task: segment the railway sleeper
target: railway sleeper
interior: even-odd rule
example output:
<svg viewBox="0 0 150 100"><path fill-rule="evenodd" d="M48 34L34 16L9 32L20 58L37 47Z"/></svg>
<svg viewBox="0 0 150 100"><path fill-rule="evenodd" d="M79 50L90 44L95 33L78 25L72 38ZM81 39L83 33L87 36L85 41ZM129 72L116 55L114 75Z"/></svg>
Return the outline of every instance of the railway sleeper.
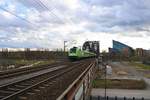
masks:
<svg viewBox="0 0 150 100"><path fill-rule="evenodd" d="M47 90L51 89L55 86L54 85L53 83L48 83L50 84L43 84L42 87L43 85L46 89Z"/></svg>
<svg viewBox="0 0 150 100"><path fill-rule="evenodd" d="M15 92L10 91L6 91L0 90L0 98L4 98L12 94L13 93Z"/></svg>
<svg viewBox="0 0 150 100"><path fill-rule="evenodd" d="M28 100L38 100L38 98L36 98L36 93L30 92L27 93Z"/></svg>
<svg viewBox="0 0 150 100"><path fill-rule="evenodd" d="M39 86L38 89L36 89L30 90L34 92L35 92L38 97L39 98L43 98L46 97L47 91L47 87L41 86ZM40 99L42 100L44 99Z"/></svg>
<svg viewBox="0 0 150 100"><path fill-rule="evenodd" d="M48 87L40 87L42 97L43 96L44 97L48 97L50 88Z"/></svg>
<svg viewBox="0 0 150 100"><path fill-rule="evenodd" d="M18 88L16 88L8 87L7 89L15 92L16 91L22 90Z"/></svg>
<svg viewBox="0 0 150 100"><path fill-rule="evenodd" d="M29 91L24 94L19 96L19 98L18 96L19 100L40 100L37 98L41 98L40 97L39 93L40 95L40 90L36 89L33 90L35 91Z"/></svg>
<svg viewBox="0 0 150 100"><path fill-rule="evenodd" d="M27 92L27 93L18 97L19 100L36 100L35 97L35 93L31 92Z"/></svg>
<svg viewBox="0 0 150 100"><path fill-rule="evenodd" d="M28 87L33 85L34 84L30 84L22 83L23 84L18 84L22 87Z"/></svg>
<svg viewBox="0 0 150 100"><path fill-rule="evenodd" d="M4 98L6 96L0 96L0 99Z"/></svg>
<svg viewBox="0 0 150 100"><path fill-rule="evenodd" d="M22 88L26 88L28 86L19 85L15 85L15 87Z"/></svg>
<svg viewBox="0 0 150 100"><path fill-rule="evenodd" d="M41 92L42 95L46 95L44 94L48 92L47 91L46 87L40 86L39 88Z"/></svg>
<svg viewBox="0 0 150 100"><path fill-rule="evenodd" d="M27 100L29 99L25 96L19 96L18 99L21 100Z"/></svg>
<svg viewBox="0 0 150 100"><path fill-rule="evenodd" d="M53 94L53 96L57 94L55 93L51 94L52 92L50 91L54 90L49 87L40 86L38 87L40 88L31 90L36 93L35 99L36 97L37 99L35 100L48 100Z"/></svg>
<svg viewBox="0 0 150 100"><path fill-rule="evenodd" d="M23 83L20 85L26 86L30 86L34 83Z"/></svg>
<svg viewBox="0 0 150 100"><path fill-rule="evenodd" d="M56 91L55 93L50 93L49 97L50 99L51 100L56 100L57 95Z"/></svg>
<svg viewBox="0 0 150 100"><path fill-rule="evenodd" d="M29 81L29 84L34 84L38 81L36 80L30 80L25 83L28 83Z"/></svg>
<svg viewBox="0 0 150 100"><path fill-rule="evenodd" d="M43 86L48 87L51 85L49 84L43 84Z"/></svg>
<svg viewBox="0 0 150 100"><path fill-rule="evenodd" d="M5 95L3 96L8 95L14 93L14 91L2 90L0 90L0 95Z"/></svg>
<svg viewBox="0 0 150 100"><path fill-rule="evenodd" d="M30 80L29 82L29 80L25 82L27 84L34 84L34 82ZM23 83L23 84L24 84L24 83Z"/></svg>
<svg viewBox="0 0 150 100"><path fill-rule="evenodd" d="M42 100L41 97L42 97L41 92L42 91L38 89L34 89L33 91L35 94L34 98L36 99L34 100Z"/></svg>

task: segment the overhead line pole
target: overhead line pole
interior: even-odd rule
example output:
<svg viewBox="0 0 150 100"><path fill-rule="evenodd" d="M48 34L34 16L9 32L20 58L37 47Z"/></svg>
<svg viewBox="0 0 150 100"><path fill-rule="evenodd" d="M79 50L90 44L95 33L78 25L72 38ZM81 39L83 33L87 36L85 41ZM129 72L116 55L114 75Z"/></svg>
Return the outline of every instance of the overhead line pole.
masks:
<svg viewBox="0 0 150 100"><path fill-rule="evenodd" d="M64 53L66 50L66 42L68 41L64 41Z"/></svg>

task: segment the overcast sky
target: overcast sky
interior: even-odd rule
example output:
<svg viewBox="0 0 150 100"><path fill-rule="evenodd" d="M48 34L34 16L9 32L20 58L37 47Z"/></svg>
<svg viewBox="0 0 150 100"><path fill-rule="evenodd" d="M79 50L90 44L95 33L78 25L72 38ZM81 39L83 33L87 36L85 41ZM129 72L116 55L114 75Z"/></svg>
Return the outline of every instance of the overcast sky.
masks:
<svg viewBox="0 0 150 100"><path fill-rule="evenodd" d="M0 0L0 48L5 47L13 47L23 48L21 47L30 48L63 48L63 40L68 41L67 45L70 47L74 45L80 46L84 41L89 40L96 40L100 41L101 45L101 49L107 50L108 47L112 47L112 39L125 43L134 48L139 48L150 49L150 0Z"/></svg>

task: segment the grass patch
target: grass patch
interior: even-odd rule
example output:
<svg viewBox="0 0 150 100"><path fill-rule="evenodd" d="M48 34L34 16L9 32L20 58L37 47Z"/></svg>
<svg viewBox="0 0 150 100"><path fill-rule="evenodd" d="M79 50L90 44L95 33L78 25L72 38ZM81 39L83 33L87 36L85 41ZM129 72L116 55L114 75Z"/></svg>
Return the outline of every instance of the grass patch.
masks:
<svg viewBox="0 0 150 100"><path fill-rule="evenodd" d="M0 59L0 65L3 66L15 65L16 66L22 66L31 64L37 62L36 60L21 60L7 59Z"/></svg>
<svg viewBox="0 0 150 100"><path fill-rule="evenodd" d="M146 84L144 80L136 80L122 79L107 79L106 86L107 88L114 89L145 89L146 88ZM103 79L98 79L94 80L92 84L93 86L93 88L105 88L105 80Z"/></svg>
<svg viewBox="0 0 150 100"><path fill-rule="evenodd" d="M17 67L28 65L38 62L35 60L17 60L13 62L16 64L13 64Z"/></svg>
<svg viewBox="0 0 150 100"><path fill-rule="evenodd" d="M46 60L44 61L40 61L40 63L33 65L33 67L46 65L49 65L55 62L54 60Z"/></svg>
<svg viewBox="0 0 150 100"><path fill-rule="evenodd" d="M140 63L135 62L131 62L130 65L134 66L138 69L141 69L150 70L150 65L148 65Z"/></svg>
<svg viewBox="0 0 150 100"><path fill-rule="evenodd" d="M1 59L0 62L0 70L5 70L9 69L18 68L22 66L25 66L33 64L32 68L33 67L36 67L46 65L48 65L54 62L54 60L25 60L21 59L23 60L9 59ZM15 66L13 68L9 68L10 65L11 67L11 65ZM38 62L40 63L37 63Z"/></svg>
<svg viewBox="0 0 150 100"><path fill-rule="evenodd" d="M150 78L150 74L146 74L144 75L146 78Z"/></svg>

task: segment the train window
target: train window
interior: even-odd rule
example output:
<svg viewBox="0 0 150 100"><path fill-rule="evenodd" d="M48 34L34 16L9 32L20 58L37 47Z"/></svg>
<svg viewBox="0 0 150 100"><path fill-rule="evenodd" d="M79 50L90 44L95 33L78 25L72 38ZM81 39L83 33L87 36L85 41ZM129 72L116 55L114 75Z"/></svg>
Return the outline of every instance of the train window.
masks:
<svg viewBox="0 0 150 100"><path fill-rule="evenodd" d="M70 49L70 53L76 53L76 51L77 47L74 47Z"/></svg>

